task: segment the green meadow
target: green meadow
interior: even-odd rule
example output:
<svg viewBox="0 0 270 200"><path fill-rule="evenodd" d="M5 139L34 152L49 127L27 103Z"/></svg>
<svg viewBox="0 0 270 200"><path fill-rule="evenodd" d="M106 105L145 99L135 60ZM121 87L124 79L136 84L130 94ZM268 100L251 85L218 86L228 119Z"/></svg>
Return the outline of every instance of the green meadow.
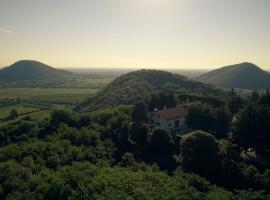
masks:
<svg viewBox="0 0 270 200"><path fill-rule="evenodd" d="M58 88L44 88L14 87L16 88L10 87L0 88L0 115L0 121L5 122L9 121L9 115L12 110L16 110L18 114L18 118L22 118L28 116L30 116L37 120L47 117L52 110L60 108L67 108L72 109L74 105L78 104L97 92L100 89L106 85L110 80L108 79L97 79L89 81L81 85L87 85L90 87L74 88L70 87ZM1 103L1 102L8 102L6 105Z"/></svg>

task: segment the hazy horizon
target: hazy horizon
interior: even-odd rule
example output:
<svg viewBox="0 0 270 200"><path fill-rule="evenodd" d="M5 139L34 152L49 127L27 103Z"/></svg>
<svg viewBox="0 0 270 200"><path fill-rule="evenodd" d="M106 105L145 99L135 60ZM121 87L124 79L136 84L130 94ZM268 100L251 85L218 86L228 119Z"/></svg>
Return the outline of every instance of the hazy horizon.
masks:
<svg viewBox="0 0 270 200"><path fill-rule="evenodd" d="M12 0L0 2L0 67L6 67L21 59L27 59L36 60L58 68L72 67L79 68L129 68L184 69L212 69L243 62L251 62L266 70L270 70L270 62L268 53L270 52L270 25L269 21L270 15L270 0L229 0L225 1L219 0L206 0L202 1L190 0L71 0L60 1Z"/></svg>
<svg viewBox="0 0 270 200"><path fill-rule="evenodd" d="M151 67L123 67L125 66L108 67L88 66L83 67L77 66L54 66L49 63L41 62L43 63L54 68L59 69L64 69L74 71L80 71L99 70L122 70L131 71L143 69L163 70L168 71L204 71L204 72L213 70L224 67L229 66L229 65L224 66L220 66L212 67L214 66L208 67L199 67L195 68L181 67L157 67L153 66ZM20 61L25 60L42 62L40 60L20 59L6 66L0 66L0 69L2 69L6 67L8 67L17 62ZM267 67L257 66L264 70L269 72L270 71L270 67ZM231 65L238 64L240 63L232 63L234 64L229 64ZM256 66L256 63L252 63L255 64Z"/></svg>

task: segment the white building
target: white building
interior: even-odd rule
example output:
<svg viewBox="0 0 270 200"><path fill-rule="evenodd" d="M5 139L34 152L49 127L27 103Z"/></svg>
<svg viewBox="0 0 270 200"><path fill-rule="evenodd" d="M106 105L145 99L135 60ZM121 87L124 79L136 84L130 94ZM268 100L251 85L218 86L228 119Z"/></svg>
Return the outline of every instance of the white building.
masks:
<svg viewBox="0 0 270 200"><path fill-rule="evenodd" d="M185 121L188 111L186 107L182 106L176 106L178 107L170 108L166 109L166 107L162 110L155 110L155 111L151 113L151 122L155 129L156 128L162 128L169 131L173 131L180 130L185 128Z"/></svg>

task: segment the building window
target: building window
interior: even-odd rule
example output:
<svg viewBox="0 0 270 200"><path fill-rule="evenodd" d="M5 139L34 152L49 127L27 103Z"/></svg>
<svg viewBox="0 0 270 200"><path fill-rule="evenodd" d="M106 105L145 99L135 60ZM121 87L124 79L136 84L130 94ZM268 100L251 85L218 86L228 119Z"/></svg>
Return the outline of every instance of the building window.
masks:
<svg viewBox="0 0 270 200"><path fill-rule="evenodd" d="M160 123L158 122L155 123L157 124L155 125L160 126Z"/></svg>
<svg viewBox="0 0 270 200"><path fill-rule="evenodd" d="M171 123L168 123L168 127L171 127Z"/></svg>

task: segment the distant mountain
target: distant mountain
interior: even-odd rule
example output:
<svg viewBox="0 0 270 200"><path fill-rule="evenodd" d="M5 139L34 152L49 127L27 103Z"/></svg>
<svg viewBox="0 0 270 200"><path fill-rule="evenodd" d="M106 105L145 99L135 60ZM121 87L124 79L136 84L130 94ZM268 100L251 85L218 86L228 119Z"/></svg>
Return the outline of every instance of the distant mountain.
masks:
<svg viewBox="0 0 270 200"><path fill-rule="evenodd" d="M16 81L37 80L46 80L59 79L67 77L71 75L72 75L72 73L68 71L64 70L56 69L45 64L36 61L28 60L22 60L0 70L0 81Z"/></svg>
<svg viewBox="0 0 270 200"><path fill-rule="evenodd" d="M198 77L197 80L205 83L214 84L212 85L228 88L254 89L261 89L270 88L270 73L267 72L263 70L257 66L251 63L245 62L246 63L242 63L234 65L223 67L209 72Z"/></svg>
<svg viewBox="0 0 270 200"><path fill-rule="evenodd" d="M76 108L86 110L91 110L111 105L128 104L133 104L140 101L144 100L152 94L162 91L174 91L175 93L179 92L196 92L208 94L212 92L217 92L217 90L212 86L195 81L192 81L182 76L168 72L159 70L140 70L131 72L121 76L115 80L110 84L94 96L89 99L81 104Z"/></svg>

